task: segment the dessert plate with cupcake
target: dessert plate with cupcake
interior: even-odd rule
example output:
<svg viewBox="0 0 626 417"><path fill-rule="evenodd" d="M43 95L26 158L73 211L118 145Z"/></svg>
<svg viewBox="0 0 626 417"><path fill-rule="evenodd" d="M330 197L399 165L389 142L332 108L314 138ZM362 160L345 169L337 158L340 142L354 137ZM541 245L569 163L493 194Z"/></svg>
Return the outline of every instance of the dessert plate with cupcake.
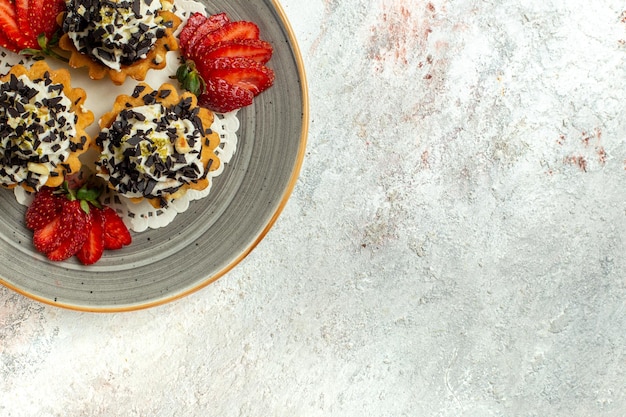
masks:
<svg viewBox="0 0 626 417"><path fill-rule="evenodd" d="M150 307L181 298L219 279L243 260L266 235L282 211L297 180L304 155L308 125L308 100L305 74L296 39L278 1L144 0L88 0L18 1L0 0L0 207L4 217L0 225L0 284L36 300L59 307L96 312L127 311Z"/></svg>

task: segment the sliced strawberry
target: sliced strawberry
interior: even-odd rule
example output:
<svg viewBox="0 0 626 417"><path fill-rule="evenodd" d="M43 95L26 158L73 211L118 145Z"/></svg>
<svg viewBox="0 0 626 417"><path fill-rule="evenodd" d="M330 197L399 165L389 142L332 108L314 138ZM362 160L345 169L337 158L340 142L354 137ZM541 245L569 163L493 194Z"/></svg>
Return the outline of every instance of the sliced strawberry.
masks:
<svg viewBox="0 0 626 417"><path fill-rule="evenodd" d="M101 213L104 220L104 249L119 249L126 245L130 244L133 241L129 231L124 223L117 213L111 207L104 207Z"/></svg>
<svg viewBox="0 0 626 417"><path fill-rule="evenodd" d="M63 240L59 246L50 252L46 253L47 258L53 261L61 261L66 260L74 256L84 243L86 240L86 234L82 235L74 235L70 236ZM81 242L78 238L82 238Z"/></svg>
<svg viewBox="0 0 626 417"><path fill-rule="evenodd" d="M5 48L9 50L18 53L21 49L21 48L17 46L14 42L10 41L6 35L4 33L0 27L0 47Z"/></svg>
<svg viewBox="0 0 626 417"><path fill-rule="evenodd" d="M198 98L200 105L219 113L226 113L245 106L252 104L255 95L249 90L229 83L223 79L215 78L210 78L206 80L206 91Z"/></svg>
<svg viewBox="0 0 626 417"><path fill-rule="evenodd" d="M255 39L259 39L260 33L258 26L252 22L244 21L237 21L233 22L230 22L206 35L201 41L195 44L192 54L195 58L204 58L206 51L210 50L217 43L236 40Z"/></svg>
<svg viewBox="0 0 626 417"><path fill-rule="evenodd" d="M211 33L230 23L230 20L225 13L220 13L209 16L206 21L196 28L195 34L190 38L187 53L186 57L194 56L200 43Z"/></svg>
<svg viewBox="0 0 626 417"><path fill-rule="evenodd" d="M18 22L18 17L13 4L10 0L0 0L0 27L6 38L15 44L19 48L17 52L22 49L37 47L37 42L33 43L25 34L21 32Z"/></svg>
<svg viewBox="0 0 626 417"><path fill-rule="evenodd" d="M222 114L251 104L255 96L273 85L275 77L274 71L264 65L271 59L273 48L269 43L261 40L259 27L254 22L244 21L231 21L223 14L209 16L203 23L201 17L191 16L188 22L189 27L182 30L186 32L183 38L183 57L192 62L183 62L177 73L177 77L182 87L193 92L191 80L199 74L207 87L198 98L200 105Z"/></svg>
<svg viewBox="0 0 626 417"><path fill-rule="evenodd" d="M82 184L79 189L71 188L67 179L60 190L54 190L44 186L35 196L32 203L27 210L26 217L27 227L34 229L33 243L36 249L45 254L52 261L62 261L76 255L83 264L88 265L95 263L100 259L105 249L118 249L131 243L132 239L129 231L122 220L112 208L108 207L100 208L102 204L98 200L101 190L97 188L89 188L87 184ZM80 178L70 178L76 182Z"/></svg>
<svg viewBox="0 0 626 417"><path fill-rule="evenodd" d="M47 253L57 248L61 243L63 237L60 232L61 230L61 216L59 215L46 225L43 227L35 230L33 238L33 243L38 252Z"/></svg>
<svg viewBox="0 0 626 417"><path fill-rule="evenodd" d="M32 43L37 44L37 37L34 33L31 27L30 21L29 10L29 0L15 0L14 5L16 12L17 18L17 22L20 30L25 37Z"/></svg>
<svg viewBox="0 0 626 417"><path fill-rule="evenodd" d="M190 43L191 38L194 36L199 26L205 22L208 18L203 13L196 12L191 15L188 19L185 25L181 31L179 35L179 47L182 55L186 56L187 49Z"/></svg>
<svg viewBox="0 0 626 417"><path fill-rule="evenodd" d="M223 79L230 84L250 90L255 96L268 88L273 84L275 76L273 71L269 68L253 60L245 58L218 58L218 59L203 61L197 64L201 76L206 80L213 78Z"/></svg>
<svg viewBox="0 0 626 417"><path fill-rule="evenodd" d="M227 23L214 32L210 33L208 37L212 38L216 42L221 42L233 40L250 39L259 39L260 31L258 27L255 23L248 21L236 21Z"/></svg>
<svg viewBox="0 0 626 417"><path fill-rule="evenodd" d="M29 0L28 6L30 25L35 38L40 34L45 33L47 39L50 39L54 33L59 27L57 23L57 16L61 13L66 10L65 0Z"/></svg>
<svg viewBox="0 0 626 417"><path fill-rule="evenodd" d="M77 200L70 201L66 200L63 205L62 211L60 217L61 220L59 233L62 237L60 245L51 251L45 253L49 259L55 261L59 261L67 259L77 253L79 249L83 246L87 239L91 221L91 216L86 213L81 207L81 202Z"/></svg>
<svg viewBox="0 0 626 417"><path fill-rule="evenodd" d="M91 265L98 261L102 256L104 249L104 219L101 213L101 210L93 207L90 212L91 214L91 220L86 241L76 254L77 258L85 265Z"/></svg>
<svg viewBox="0 0 626 417"><path fill-rule="evenodd" d="M28 208L25 216L27 228L34 230L39 229L45 226L55 218L60 215L62 206L62 198L53 194L53 190L48 187L44 187L36 193L32 203Z"/></svg>
<svg viewBox="0 0 626 417"><path fill-rule="evenodd" d="M80 247L77 242L72 235L63 240L59 246L53 250L46 253L46 255L50 260L55 261L62 261L68 259L74 255Z"/></svg>
<svg viewBox="0 0 626 417"><path fill-rule="evenodd" d="M196 60L195 63L196 68L199 73L205 80L211 77L212 73L217 70L223 70L231 68L240 68L243 66L259 65L252 60L244 60L237 57L221 57L223 58L211 59L204 59Z"/></svg>
<svg viewBox="0 0 626 417"><path fill-rule="evenodd" d="M273 85L274 77L274 72L265 66L259 66L257 67L248 67L237 69L229 69L218 71L214 71L213 77L221 78L230 83L236 86L248 89L255 97Z"/></svg>
<svg viewBox="0 0 626 417"><path fill-rule="evenodd" d="M229 57L239 57L251 59L260 63L263 64L267 63L271 58L273 53L273 49L270 43L259 39L240 39L222 42L219 42L215 44L203 53L202 58L205 60Z"/></svg>

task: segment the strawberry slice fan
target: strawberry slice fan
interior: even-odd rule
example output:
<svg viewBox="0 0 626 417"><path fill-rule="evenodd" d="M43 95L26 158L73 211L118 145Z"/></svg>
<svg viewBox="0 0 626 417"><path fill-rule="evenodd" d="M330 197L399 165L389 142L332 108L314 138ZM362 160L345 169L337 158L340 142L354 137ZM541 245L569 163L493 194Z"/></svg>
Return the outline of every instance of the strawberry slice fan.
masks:
<svg viewBox="0 0 626 417"><path fill-rule="evenodd" d="M117 213L110 207L101 205L99 201L100 189L90 189L84 186L77 190L71 189L66 182L63 187L63 192L45 186L36 194L32 203L28 208L25 217L27 227L33 231L33 244L36 249L52 261L62 261L76 255L80 262L87 266L96 262L102 257L104 250L116 250L128 245L133 241L129 231Z"/></svg>
<svg viewBox="0 0 626 417"><path fill-rule="evenodd" d="M65 0L17 0L13 2L9 0L0 0L0 46L17 53L24 50L41 50L58 28L56 21L58 14L65 10Z"/></svg>
<svg viewBox="0 0 626 417"><path fill-rule="evenodd" d="M272 58L273 48L269 43L261 39L259 27L251 21L232 21L223 13L207 16L200 13L194 13L189 18L179 37L180 49L185 62L176 74L182 86L199 96L199 104L219 113L226 113L252 104L254 98L273 85L276 74L265 64Z"/></svg>

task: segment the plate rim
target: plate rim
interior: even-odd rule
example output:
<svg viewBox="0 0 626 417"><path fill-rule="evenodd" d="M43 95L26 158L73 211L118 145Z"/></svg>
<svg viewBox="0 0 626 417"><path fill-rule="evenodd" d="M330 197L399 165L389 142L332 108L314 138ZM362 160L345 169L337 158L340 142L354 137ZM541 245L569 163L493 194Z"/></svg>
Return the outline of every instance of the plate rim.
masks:
<svg viewBox="0 0 626 417"><path fill-rule="evenodd" d="M307 78L304 63L299 45L292 27L281 4L276 0L269 0L273 7L284 28L296 64L302 97L302 129L300 133L299 148L296 160L287 185L283 191L280 202L259 234L248 244L244 250L224 267L212 275L202 279L194 285L178 293L173 294L154 300L116 306L93 306L60 302L35 294L11 284L0 277L0 284L9 289L30 299L44 304L69 310L96 313L112 313L138 311L166 304L186 297L210 285L228 273L251 253L266 236L279 218L289 199L299 178L304 159L308 137L310 110Z"/></svg>

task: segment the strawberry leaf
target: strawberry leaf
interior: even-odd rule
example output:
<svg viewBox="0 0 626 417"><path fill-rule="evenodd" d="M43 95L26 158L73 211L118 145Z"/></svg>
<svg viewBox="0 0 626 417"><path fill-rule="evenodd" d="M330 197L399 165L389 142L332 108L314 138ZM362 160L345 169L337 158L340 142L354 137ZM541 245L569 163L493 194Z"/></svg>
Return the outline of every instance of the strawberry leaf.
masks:
<svg viewBox="0 0 626 417"><path fill-rule="evenodd" d="M194 62L190 60L183 60L176 73L176 77L181 87L186 90L197 96L203 94L206 88L206 83L200 74L197 70Z"/></svg>
<svg viewBox="0 0 626 417"><path fill-rule="evenodd" d="M53 48L58 45L59 35L59 29L50 37L52 38L48 39L46 34L42 33L37 36L37 42L40 49L28 48L20 50L19 54L24 55L32 56L36 58L40 57L49 56L55 58L64 62L69 62L68 58L57 53Z"/></svg>
<svg viewBox="0 0 626 417"><path fill-rule="evenodd" d="M83 211L87 214L91 213L90 212L90 207L89 203L85 200L80 200L80 206Z"/></svg>

